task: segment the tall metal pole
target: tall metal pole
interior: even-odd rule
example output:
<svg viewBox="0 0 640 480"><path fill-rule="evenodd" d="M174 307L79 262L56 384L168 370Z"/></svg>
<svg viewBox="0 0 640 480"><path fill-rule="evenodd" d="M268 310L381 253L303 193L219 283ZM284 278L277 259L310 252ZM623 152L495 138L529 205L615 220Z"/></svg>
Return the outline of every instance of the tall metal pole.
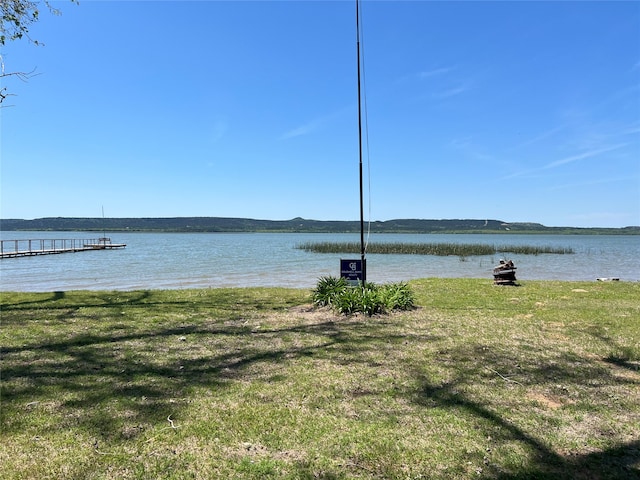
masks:
<svg viewBox="0 0 640 480"><path fill-rule="evenodd" d="M365 244L364 239L364 213L363 190L363 172L362 149L362 126L361 103L361 75L360 70L361 66L360 59L360 32L359 9L359 0L356 0L356 20L357 42L357 71L358 93L358 129L359 151L359 176L360 198L360 236L361 250L362 272L362 282L364 286L366 279Z"/></svg>

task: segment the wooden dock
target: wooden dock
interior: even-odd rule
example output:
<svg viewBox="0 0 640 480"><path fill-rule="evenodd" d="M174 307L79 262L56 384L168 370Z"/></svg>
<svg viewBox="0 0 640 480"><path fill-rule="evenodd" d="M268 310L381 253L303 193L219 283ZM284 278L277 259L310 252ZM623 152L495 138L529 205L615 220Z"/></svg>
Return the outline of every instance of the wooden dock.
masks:
<svg viewBox="0 0 640 480"><path fill-rule="evenodd" d="M86 251L120 249L126 247L126 244L122 244L112 243L110 238L104 237L94 239L38 239L16 240L0 240L0 259L53 254L69 253Z"/></svg>

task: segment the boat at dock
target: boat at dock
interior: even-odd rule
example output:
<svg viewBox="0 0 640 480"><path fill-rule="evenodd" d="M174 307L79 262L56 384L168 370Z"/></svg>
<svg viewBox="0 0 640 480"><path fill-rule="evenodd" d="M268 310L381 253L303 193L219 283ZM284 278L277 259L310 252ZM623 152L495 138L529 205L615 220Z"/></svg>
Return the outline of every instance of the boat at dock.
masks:
<svg viewBox="0 0 640 480"><path fill-rule="evenodd" d="M122 248L126 247L126 244L120 244L116 243L114 244L109 237L99 237L95 243L92 239L91 243L85 243L84 246L89 249L113 249Z"/></svg>

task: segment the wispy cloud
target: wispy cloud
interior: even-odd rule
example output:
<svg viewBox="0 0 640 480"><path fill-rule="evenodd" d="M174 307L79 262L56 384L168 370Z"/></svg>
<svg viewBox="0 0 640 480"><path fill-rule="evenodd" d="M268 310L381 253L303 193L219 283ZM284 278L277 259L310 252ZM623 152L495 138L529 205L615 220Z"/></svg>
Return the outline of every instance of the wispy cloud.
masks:
<svg viewBox="0 0 640 480"><path fill-rule="evenodd" d="M622 135L634 135L640 133L640 126L629 126L628 128L624 129L619 133Z"/></svg>
<svg viewBox="0 0 640 480"><path fill-rule="evenodd" d="M503 180L527 176L531 176L542 171L557 168L563 165L579 161L597 156L601 154L616 150L625 147L629 145L628 142L590 150L582 152L582 153L570 156L551 162L541 167L524 170L502 177L501 180Z"/></svg>
<svg viewBox="0 0 640 480"><path fill-rule="evenodd" d="M628 102L630 96L632 101L637 102L639 91L640 93L640 84L633 84L615 91L609 95L600 102L593 107L592 110L597 110L619 102Z"/></svg>
<svg viewBox="0 0 640 480"><path fill-rule="evenodd" d="M623 143L615 145L597 149L593 149L579 154L563 158L564 159L557 160L546 165L541 169L549 169L559 167L559 166L593 157L601 154L622 148L628 145L628 143Z"/></svg>
<svg viewBox="0 0 640 480"><path fill-rule="evenodd" d="M567 127L561 124L561 126L555 127L544 132L538 135L515 146L510 150L515 150L535 144L541 141L549 138L555 135Z"/></svg>
<svg viewBox="0 0 640 480"><path fill-rule="evenodd" d="M485 153L485 148L476 144L471 136L466 137L453 139L449 142L449 146L464 153L467 156L476 160L487 161L494 161L494 156Z"/></svg>
<svg viewBox="0 0 640 480"><path fill-rule="evenodd" d="M417 97L418 100L442 100L457 96L471 90L475 79L459 75L453 76L449 74L458 70L458 65L433 68L429 70L423 70L401 78L399 83L408 83L425 82L425 88L429 90Z"/></svg>
<svg viewBox="0 0 640 480"><path fill-rule="evenodd" d="M443 76L453 71L457 67L449 66L433 68L432 69L415 72L405 75L397 79L396 82L403 84L416 82Z"/></svg>
<svg viewBox="0 0 640 480"><path fill-rule="evenodd" d="M549 190L560 190L578 188L589 186L601 185L606 184L626 182L636 182L640 179L632 177L627 176L623 177L618 177L598 179L594 180L576 183L564 184L554 186L549 188Z"/></svg>
<svg viewBox="0 0 640 480"><path fill-rule="evenodd" d="M341 109L326 115L320 116L308 122L286 132L279 137L280 140L285 140L313 133L323 128L327 124L341 115L349 109L346 108Z"/></svg>
<svg viewBox="0 0 640 480"><path fill-rule="evenodd" d="M453 70L453 67L446 67L444 68L439 68L431 70L426 71L422 71L417 74L418 79L424 79L428 78L445 74Z"/></svg>
<svg viewBox="0 0 640 480"><path fill-rule="evenodd" d="M210 141L214 143L219 141L225 134L228 128L228 123L224 120L219 119L214 121L211 127L210 132Z"/></svg>
<svg viewBox="0 0 640 480"><path fill-rule="evenodd" d="M280 138L281 140L290 139L295 137L307 135L319 129L323 122L319 120L316 120L300 126L289 131L284 133Z"/></svg>
<svg viewBox="0 0 640 480"><path fill-rule="evenodd" d="M460 86L441 91L433 94L433 98L442 99L450 98L461 94L471 89L469 85L460 85Z"/></svg>

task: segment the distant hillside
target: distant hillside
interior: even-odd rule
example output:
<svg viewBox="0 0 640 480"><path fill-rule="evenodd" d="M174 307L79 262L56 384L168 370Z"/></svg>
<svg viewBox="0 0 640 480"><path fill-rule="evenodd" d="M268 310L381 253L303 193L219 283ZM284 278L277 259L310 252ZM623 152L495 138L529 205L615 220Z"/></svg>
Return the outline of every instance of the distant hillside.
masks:
<svg viewBox="0 0 640 480"><path fill-rule="evenodd" d="M74 218L57 217L28 220L18 219L0 220L0 231L66 231L119 232L123 231L136 232L259 232L354 233L360 231L360 221L322 221L297 218L282 221L239 218L211 217L137 218ZM497 220L449 219L434 220L418 219L398 219L371 223L371 233L537 233L578 234L640 234L640 226L627 227L617 229L599 228L549 227L535 223L509 223Z"/></svg>

